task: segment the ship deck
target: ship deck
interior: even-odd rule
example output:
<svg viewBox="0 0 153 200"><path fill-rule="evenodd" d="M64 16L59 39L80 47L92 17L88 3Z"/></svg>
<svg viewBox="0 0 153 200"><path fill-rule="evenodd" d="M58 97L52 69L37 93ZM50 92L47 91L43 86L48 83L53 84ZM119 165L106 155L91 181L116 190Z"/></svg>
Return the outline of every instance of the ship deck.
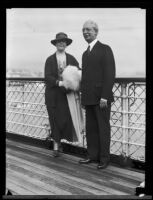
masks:
<svg viewBox="0 0 153 200"><path fill-rule="evenodd" d="M136 186L138 186L145 178L144 172L132 170L128 168L122 168L118 166L111 164L105 169L101 170L96 169L97 164L93 163L86 165L80 165L78 162L80 158L69 154L61 153L61 157L55 158L54 159L52 150L47 149L27 144L17 141L13 141L9 139L6 139L6 188L10 190L13 195L78 195L82 196L86 195L91 197L95 195L97 196L100 195L134 195Z"/></svg>

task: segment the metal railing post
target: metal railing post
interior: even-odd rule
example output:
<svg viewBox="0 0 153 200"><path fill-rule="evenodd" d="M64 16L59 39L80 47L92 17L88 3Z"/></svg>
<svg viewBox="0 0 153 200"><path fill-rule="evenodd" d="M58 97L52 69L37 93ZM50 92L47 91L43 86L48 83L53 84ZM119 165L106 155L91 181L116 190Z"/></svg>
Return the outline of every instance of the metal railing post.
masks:
<svg viewBox="0 0 153 200"><path fill-rule="evenodd" d="M83 118L84 116L84 128L82 138L83 143L83 147L85 147L87 142L86 141L86 112L84 108L83 112L84 110L83 114L84 114Z"/></svg>
<svg viewBox="0 0 153 200"><path fill-rule="evenodd" d="M24 98L25 92L24 93L25 87L25 82L23 80L23 93L22 91L23 97L23 103L22 104L24 109L25 106L25 102L24 104L25 100L25 96ZM25 127L26 129L25 124L25 110L23 110L23 132L25 135Z"/></svg>
<svg viewBox="0 0 153 200"><path fill-rule="evenodd" d="M125 155L127 158L128 154L127 143L127 139L126 139L128 136L128 98L127 89L127 85L126 83L122 83L121 86L121 104L122 120L122 154L125 158Z"/></svg>

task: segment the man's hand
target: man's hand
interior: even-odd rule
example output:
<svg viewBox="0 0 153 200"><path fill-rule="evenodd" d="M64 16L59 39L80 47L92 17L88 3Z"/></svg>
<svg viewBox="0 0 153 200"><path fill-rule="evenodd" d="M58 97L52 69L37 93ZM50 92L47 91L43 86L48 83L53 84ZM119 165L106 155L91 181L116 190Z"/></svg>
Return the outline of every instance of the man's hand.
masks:
<svg viewBox="0 0 153 200"><path fill-rule="evenodd" d="M107 106L107 100L102 98L100 100L100 108L106 108Z"/></svg>

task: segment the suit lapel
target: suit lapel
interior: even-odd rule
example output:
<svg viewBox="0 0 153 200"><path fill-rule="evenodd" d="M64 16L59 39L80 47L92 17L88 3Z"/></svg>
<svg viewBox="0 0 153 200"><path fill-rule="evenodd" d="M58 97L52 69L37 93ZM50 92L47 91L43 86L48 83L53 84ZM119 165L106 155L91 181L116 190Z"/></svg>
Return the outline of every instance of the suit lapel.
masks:
<svg viewBox="0 0 153 200"><path fill-rule="evenodd" d="M90 54L94 52L98 46L99 45L99 41L97 41L93 47L90 53Z"/></svg>

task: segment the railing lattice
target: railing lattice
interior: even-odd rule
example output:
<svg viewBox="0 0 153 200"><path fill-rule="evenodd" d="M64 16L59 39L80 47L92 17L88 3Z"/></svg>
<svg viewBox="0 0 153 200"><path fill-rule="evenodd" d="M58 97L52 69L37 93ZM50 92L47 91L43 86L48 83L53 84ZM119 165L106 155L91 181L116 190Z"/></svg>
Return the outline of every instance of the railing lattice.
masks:
<svg viewBox="0 0 153 200"><path fill-rule="evenodd" d="M130 158L138 160L145 161L145 99L146 101L145 92L146 88L145 81L138 79L130 79L118 78L115 83L113 89L115 101L112 103L111 112L111 141L110 152L113 154L119 155L123 154ZM45 104L44 93L45 85L43 79L31 78L32 79L24 78L8 78L6 85L6 128L8 132L24 135L31 137L38 138L44 140L50 133L50 129L47 112ZM71 143L74 145L82 146L86 148L86 141L85 130L81 135L83 143ZM64 143L68 141L63 140Z"/></svg>

